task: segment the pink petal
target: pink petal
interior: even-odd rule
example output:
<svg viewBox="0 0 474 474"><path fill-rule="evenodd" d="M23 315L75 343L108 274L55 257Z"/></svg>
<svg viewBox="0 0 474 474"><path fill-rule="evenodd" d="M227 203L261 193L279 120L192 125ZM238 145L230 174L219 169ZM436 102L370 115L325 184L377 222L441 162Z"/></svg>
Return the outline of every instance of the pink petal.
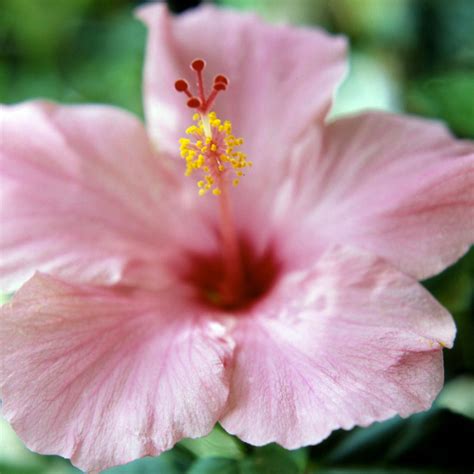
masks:
<svg viewBox="0 0 474 474"><path fill-rule="evenodd" d="M193 308L185 308L173 289L153 297L116 291L74 286L37 274L19 292L10 304L2 308L0 332L1 381L4 415L31 450L47 454L58 454L70 459L81 469L93 471L128 462L145 455L156 455L170 448L181 438L203 436L209 432L220 415L228 395L226 368L232 350L231 345L222 335L222 328L216 323L209 323L193 315Z"/></svg>
<svg viewBox="0 0 474 474"><path fill-rule="evenodd" d="M474 240L474 143L454 140L444 127L436 123L413 118L396 116L379 112L372 112L335 121L328 127L325 134L317 181L307 185L313 190L312 198L318 205L314 217L314 225L322 239L357 245L386 258L404 271L420 279L428 277L441 271L465 253Z"/></svg>
<svg viewBox="0 0 474 474"><path fill-rule="evenodd" d="M48 103L34 102L11 107L2 107L0 111L2 137L0 151L0 219L2 227L0 234L1 263L0 270L0 284L3 291L14 290L37 270L55 274L71 280L107 284L121 280L125 267L133 265L137 274L152 261L157 262L164 251L163 242L170 242L169 235L172 229L175 242L180 231L187 240L193 221L192 215L186 218L187 226L186 233L176 221L177 189L172 173L166 170L162 161L151 149L144 129L139 121L131 115L110 107L94 106L63 107Z"/></svg>
<svg viewBox="0 0 474 474"><path fill-rule="evenodd" d="M235 134L245 139L244 150L254 162L253 175L268 172L280 161L289 155L295 140L312 122L323 120L330 106L333 92L345 72L345 40L331 37L319 30L267 25L252 15L217 9L210 6L203 7L176 17L171 16L164 5L154 4L141 8L137 14L149 27L149 35L145 73L145 107L149 132L161 149L176 153L178 140L190 124L192 112L186 105L185 97L174 90L174 81L179 78L186 78L194 88L195 79L188 65L198 56L208 61L205 73L209 87L215 74L226 74L230 79L230 88L217 99L215 110L220 118L232 121Z"/></svg>
<svg viewBox="0 0 474 474"><path fill-rule="evenodd" d="M429 407L443 384L442 347L452 346L455 330L452 318L416 281L402 274L381 259L345 248L339 248L327 252L311 269L289 275L267 302L257 308L254 316L243 319L235 329L236 349L228 411L220 421L225 429L250 443L259 445L275 441L290 449L319 442L337 428L349 429L356 425L367 425L377 420L384 420L398 413L404 417Z"/></svg>

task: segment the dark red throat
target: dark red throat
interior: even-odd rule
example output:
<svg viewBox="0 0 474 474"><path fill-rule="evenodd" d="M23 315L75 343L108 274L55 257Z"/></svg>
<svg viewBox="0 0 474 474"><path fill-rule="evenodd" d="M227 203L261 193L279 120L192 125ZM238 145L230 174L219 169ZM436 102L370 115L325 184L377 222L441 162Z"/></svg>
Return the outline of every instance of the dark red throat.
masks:
<svg viewBox="0 0 474 474"><path fill-rule="evenodd" d="M239 239L241 264L242 269L240 281L229 286L226 278L224 258L220 254L210 255L200 255L192 254L189 259L190 265L188 270L183 278L197 289L196 296L203 304L235 312L242 311L259 302L272 290L281 272L281 264L276 258L272 245L259 255L248 239Z"/></svg>

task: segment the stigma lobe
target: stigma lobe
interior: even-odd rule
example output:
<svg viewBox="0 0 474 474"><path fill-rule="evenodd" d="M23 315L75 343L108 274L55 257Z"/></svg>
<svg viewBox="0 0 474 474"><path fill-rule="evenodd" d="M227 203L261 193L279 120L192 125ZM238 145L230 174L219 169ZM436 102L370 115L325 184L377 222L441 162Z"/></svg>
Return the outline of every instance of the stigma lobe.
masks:
<svg viewBox="0 0 474 474"><path fill-rule="evenodd" d="M190 64L190 68L195 72L196 76L197 94L193 94L188 83L185 79L178 79L175 83L175 88L178 92L183 93L188 97L187 104L189 108L195 109L202 115L206 115L212 107L219 92L226 90L229 84L229 80L225 75L221 74L214 77L212 88L211 92L206 96L203 77L202 74L206 66L206 62L200 58L195 58Z"/></svg>

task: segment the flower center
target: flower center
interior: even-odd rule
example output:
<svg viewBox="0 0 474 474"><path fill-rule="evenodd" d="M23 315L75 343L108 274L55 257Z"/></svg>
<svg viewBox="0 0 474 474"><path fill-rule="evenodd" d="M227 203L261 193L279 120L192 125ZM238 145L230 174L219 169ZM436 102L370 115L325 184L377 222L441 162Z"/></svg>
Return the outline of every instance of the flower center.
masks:
<svg viewBox="0 0 474 474"><path fill-rule="evenodd" d="M264 252L258 253L249 239L241 238L239 242L239 251L241 272L239 280L231 281L226 276L227 271L225 257L219 253L206 255L193 254L186 256L189 264L182 278L196 290L196 296L201 303L207 306L217 307L229 311L238 312L247 309L262 299L274 286L281 272L281 264L276 257L276 253L271 245Z"/></svg>
<svg viewBox="0 0 474 474"><path fill-rule="evenodd" d="M246 168L253 166L243 152L234 149L243 144L243 139L233 136L231 121L221 121L211 109L219 93L226 90L229 85L229 79L222 74L215 76L211 92L207 96L203 79L203 74L206 64L203 59L195 59L189 66L196 76L197 94L193 94L186 79L178 79L175 83L175 89L187 96L187 107L197 110L193 117L195 123L186 130L187 137L180 140L180 152L186 163L185 175L189 176L198 171L201 176L197 183L199 196L203 196L209 192L218 197L221 249L221 254L211 259L203 256L201 264L206 268L203 272L197 272L194 280L207 300L225 308L235 308L254 298L256 294L260 294L268 287L267 283L256 283L248 269L261 267L248 262L256 262L256 258L245 258L246 247L237 236L230 198L229 188L230 184L237 186ZM198 277L203 279L202 284L198 284Z"/></svg>

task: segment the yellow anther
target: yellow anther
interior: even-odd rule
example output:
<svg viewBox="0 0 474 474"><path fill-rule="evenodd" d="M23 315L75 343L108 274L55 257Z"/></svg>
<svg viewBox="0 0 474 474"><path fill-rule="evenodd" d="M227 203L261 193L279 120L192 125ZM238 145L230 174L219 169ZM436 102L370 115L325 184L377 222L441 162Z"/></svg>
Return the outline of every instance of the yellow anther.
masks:
<svg viewBox="0 0 474 474"><path fill-rule="evenodd" d="M201 134L201 132L200 128L199 128L194 125L192 125L186 129L186 134L190 135L195 134Z"/></svg>
<svg viewBox="0 0 474 474"><path fill-rule="evenodd" d="M253 165L242 151L234 151L235 147L239 146L243 143L243 139L235 137L232 133L232 124L227 120L223 122L212 112L202 118L198 113L193 115L194 124L186 129L186 133L191 138L181 138L179 142L181 155L186 162L185 176L189 176L198 169L203 173L202 178L197 182L198 194L202 196L212 189L212 194L218 196L223 192L218 185L221 181L230 179L229 172L233 171L234 177L231 181L234 186L238 186L239 178L245 174L240 170Z"/></svg>

